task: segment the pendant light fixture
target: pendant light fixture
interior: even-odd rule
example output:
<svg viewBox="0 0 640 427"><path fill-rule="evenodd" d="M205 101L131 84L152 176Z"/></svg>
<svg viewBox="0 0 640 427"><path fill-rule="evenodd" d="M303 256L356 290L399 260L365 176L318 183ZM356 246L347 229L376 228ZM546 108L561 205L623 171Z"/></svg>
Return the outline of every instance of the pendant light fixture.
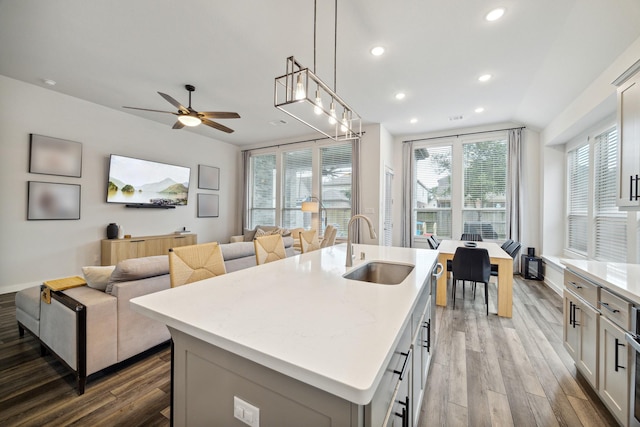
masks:
<svg viewBox="0 0 640 427"><path fill-rule="evenodd" d="M337 0L334 3L334 70L333 89L323 82L315 73L316 63L316 34L317 0L314 0L314 52L314 62L312 71L298 63L292 55L286 59L286 74L275 78L274 103L275 107L315 130L336 141L341 141L359 138L361 134L361 117L336 94L337 24ZM336 105L343 112L340 121L336 113ZM324 107L329 104L329 111Z"/></svg>

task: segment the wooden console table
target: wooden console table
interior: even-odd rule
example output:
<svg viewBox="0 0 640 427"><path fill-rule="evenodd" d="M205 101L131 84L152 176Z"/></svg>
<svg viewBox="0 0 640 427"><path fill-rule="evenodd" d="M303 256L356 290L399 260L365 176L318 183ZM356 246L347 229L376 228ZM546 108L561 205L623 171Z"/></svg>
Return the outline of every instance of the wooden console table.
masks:
<svg viewBox="0 0 640 427"><path fill-rule="evenodd" d="M126 239L105 239L101 241L101 265L105 266L110 265L115 265L120 261L126 259L168 254L170 248L182 246L192 245L197 243L197 234L169 234L167 235L134 237Z"/></svg>

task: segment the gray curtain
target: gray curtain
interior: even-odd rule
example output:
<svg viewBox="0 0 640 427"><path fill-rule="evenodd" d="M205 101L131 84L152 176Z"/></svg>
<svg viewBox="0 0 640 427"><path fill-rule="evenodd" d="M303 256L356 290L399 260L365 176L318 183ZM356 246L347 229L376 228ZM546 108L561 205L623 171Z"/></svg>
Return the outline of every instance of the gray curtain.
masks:
<svg viewBox="0 0 640 427"><path fill-rule="evenodd" d="M521 158L522 128L518 129L512 129L508 130L508 172L506 204L507 226L507 237L516 241L520 241L521 221L522 214L521 179L520 180L522 162ZM519 271L519 257L516 258L514 265L515 271Z"/></svg>
<svg viewBox="0 0 640 427"><path fill-rule="evenodd" d="M352 193L351 197L352 203L352 216L361 213L360 201L361 197L360 183L361 165L360 161L361 151L361 138L353 139L352 146ZM361 241L360 234L359 221L356 221L353 225L354 227L354 231L353 235L354 243L358 243Z"/></svg>
<svg viewBox="0 0 640 427"><path fill-rule="evenodd" d="M249 207L249 200L250 162L251 155L249 151L242 151L243 184L242 193L242 207L241 205L242 213L242 228L240 231L240 235L248 227L249 217L248 219L249 213L248 211Z"/></svg>
<svg viewBox="0 0 640 427"><path fill-rule="evenodd" d="M403 161L402 180L403 185L402 214L401 222L402 242L402 247L412 247L413 240L412 231L413 199L414 186L413 183L414 166L413 161L413 142L403 142L403 152L402 156Z"/></svg>

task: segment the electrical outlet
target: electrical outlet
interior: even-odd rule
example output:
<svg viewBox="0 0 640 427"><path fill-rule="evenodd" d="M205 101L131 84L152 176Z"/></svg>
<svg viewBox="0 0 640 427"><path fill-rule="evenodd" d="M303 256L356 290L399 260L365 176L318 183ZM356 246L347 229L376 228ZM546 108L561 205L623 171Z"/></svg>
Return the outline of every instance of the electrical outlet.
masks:
<svg viewBox="0 0 640 427"><path fill-rule="evenodd" d="M252 427L259 427L259 408L252 405L234 395L234 416L235 418Z"/></svg>

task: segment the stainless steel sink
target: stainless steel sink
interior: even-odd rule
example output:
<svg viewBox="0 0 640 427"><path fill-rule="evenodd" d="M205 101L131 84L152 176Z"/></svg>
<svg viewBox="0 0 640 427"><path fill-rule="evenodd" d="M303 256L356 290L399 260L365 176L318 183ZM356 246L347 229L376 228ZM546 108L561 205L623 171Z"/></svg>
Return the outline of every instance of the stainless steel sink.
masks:
<svg viewBox="0 0 640 427"><path fill-rule="evenodd" d="M379 261L373 261L363 265L344 275L343 277L347 279L374 283L378 284L395 285L399 284L414 270L414 265Z"/></svg>

